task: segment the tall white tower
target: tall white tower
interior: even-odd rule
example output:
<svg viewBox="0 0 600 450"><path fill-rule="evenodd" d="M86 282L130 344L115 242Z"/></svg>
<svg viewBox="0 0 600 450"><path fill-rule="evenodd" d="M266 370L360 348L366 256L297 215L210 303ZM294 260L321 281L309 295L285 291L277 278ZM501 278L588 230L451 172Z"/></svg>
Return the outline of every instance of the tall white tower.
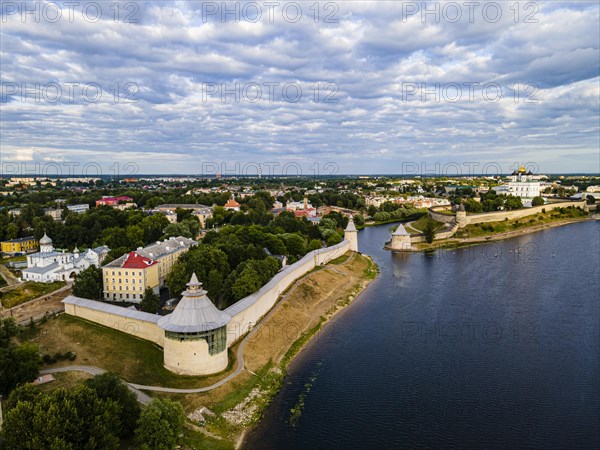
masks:
<svg viewBox="0 0 600 450"><path fill-rule="evenodd" d="M358 232L354 224L352 215L349 220L348 224L344 232L344 238L350 242L350 250L358 253Z"/></svg>

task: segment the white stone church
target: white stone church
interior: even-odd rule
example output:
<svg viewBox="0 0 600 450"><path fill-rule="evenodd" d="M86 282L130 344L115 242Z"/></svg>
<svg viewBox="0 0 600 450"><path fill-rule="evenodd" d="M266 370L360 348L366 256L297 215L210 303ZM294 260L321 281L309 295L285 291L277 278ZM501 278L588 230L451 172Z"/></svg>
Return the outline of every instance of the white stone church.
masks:
<svg viewBox="0 0 600 450"><path fill-rule="evenodd" d="M22 270L22 278L26 281L48 282L57 281L72 281L75 275L87 268L93 265L99 267L110 249L106 246L98 247L94 249L89 249L82 255L76 247L73 253L59 252L54 250L52 240L45 234L39 242L41 251L27 256L27 269Z"/></svg>

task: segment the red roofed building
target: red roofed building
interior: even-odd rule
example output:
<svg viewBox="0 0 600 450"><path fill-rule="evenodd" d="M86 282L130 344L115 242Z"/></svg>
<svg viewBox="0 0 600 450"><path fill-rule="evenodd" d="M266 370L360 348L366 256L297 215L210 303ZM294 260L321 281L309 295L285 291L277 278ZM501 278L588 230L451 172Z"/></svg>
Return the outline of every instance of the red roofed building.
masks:
<svg viewBox="0 0 600 450"><path fill-rule="evenodd" d="M240 205L232 196L230 200L228 200L226 204L224 206L225 209L230 210L236 211L240 211Z"/></svg>
<svg viewBox="0 0 600 450"><path fill-rule="evenodd" d="M111 301L140 302L146 288L152 288L155 293L159 294L159 262L141 255L138 252L132 251L111 262L102 268L103 275L104 299Z"/></svg>
<svg viewBox="0 0 600 450"><path fill-rule="evenodd" d="M298 218L298 217L302 217L313 218L317 216L317 213L315 208L307 208L309 209L294 210L294 216Z"/></svg>
<svg viewBox="0 0 600 450"><path fill-rule="evenodd" d="M115 206L121 203L128 203L133 201L134 200L130 197L126 196L119 196L115 197L104 197L101 199L96 201L96 207L101 206Z"/></svg>

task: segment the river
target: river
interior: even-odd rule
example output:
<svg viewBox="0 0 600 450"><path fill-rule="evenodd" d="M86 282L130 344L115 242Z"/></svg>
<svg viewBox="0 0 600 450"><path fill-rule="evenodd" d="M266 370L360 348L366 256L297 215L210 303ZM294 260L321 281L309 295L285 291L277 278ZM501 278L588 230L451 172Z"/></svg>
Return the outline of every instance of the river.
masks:
<svg viewBox="0 0 600 450"><path fill-rule="evenodd" d="M355 302L337 316L291 364L282 389L265 412L264 420L246 436L244 449L393 449L412 448L489 449L502 448L577 449L600 448L600 297L600 221L591 221L555 228L502 241L455 250L444 250L429 254L393 254L382 249L391 225L368 228L359 232L359 251L372 256L382 273Z"/></svg>

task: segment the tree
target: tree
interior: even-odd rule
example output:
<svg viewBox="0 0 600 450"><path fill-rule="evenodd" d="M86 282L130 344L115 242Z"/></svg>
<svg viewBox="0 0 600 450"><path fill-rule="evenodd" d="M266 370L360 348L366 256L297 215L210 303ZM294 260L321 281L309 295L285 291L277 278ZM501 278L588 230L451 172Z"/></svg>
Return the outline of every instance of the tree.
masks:
<svg viewBox="0 0 600 450"><path fill-rule="evenodd" d="M73 294L76 296L96 300L100 300L102 297L103 282L102 284L102 270L92 265L86 269L75 275L75 280L73 286Z"/></svg>
<svg viewBox="0 0 600 450"><path fill-rule="evenodd" d="M145 289L144 294L140 303L140 307L142 311L151 313L156 314L158 311L160 304L160 299L157 295L152 288L149 287Z"/></svg>
<svg viewBox="0 0 600 450"><path fill-rule="evenodd" d="M523 208L523 206L521 198L516 196L508 195L504 203L504 207L508 210L511 210Z"/></svg>
<svg viewBox="0 0 600 450"><path fill-rule="evenodd" d="M140 406L135 394L113 373L107 372L84 381L85 385L94 390L100 399L107 399L115 401L120 407L120 415L121 429L115 433L122 437L126 437L133 434L135 430L136 424L140 416L141 410Z"/></svg>
<svg viewBox="0 0 600 450"><path fill-rule="evenodd" d="M434 241L435 235L435 225L433 221L434 220L428 219L425 226L424 231L425 238L427 243L431 243Z"/></svg>
<svg viewBox="0 0 600 450"><path fill-rule="evenodd" d="M532 207L544 205L545 203L544 199L540 196L539 196L532 198Z"/></svg>
<svg viewBox="0 0 600 450"><path fill-rule="evenodd" d="M93 390L86 386L80 386L73 389L58 388L49 394L41 394L19 402L6 413L2 431L2 443L4 447L16 450L24 449L49 449L53 450L72 449L87 449L91 450L118 449L119 443L115 430L120 430L120 406L112 400L101 400Z"/></svg>
<svg viewBox="0 0 600 450"><path fill-rule="evenodd" d="M19 327L15 322L14 318L10 317L5 319L0 318L0 348L5 348L9 345L11 338L17 335L19 331Z"/></svg>
<svg viewBox="0 0 600 450"><path fill-rule="evenodd" d="M182 237L193 238L192 232L189 227L188 223L174 223L168 225L164 230L164 237L166 238L184 236Z"/></svg>
<svg viewBox="0 0 600 450"><path fill-rule="evenodd" d="M330 246L338 244L342 241L342 237L336 232L335 232L330 236L328 237L327 241L327 245Z"/></svg>
<svg viewBox="0 0 600 450"><path fill-rule="evenodd" d="M38 351L37 345L28 342L24 343L19 346L12 344L11 340L18 332L18 327L12 318L0 319L0 394L7 395L16 387L24 383L32 381L38 376L41 363L41 358Z"/></svg>
<svg viewBox="0 0 600 450"><path fill-rule="evenodd" d="M135 433L137 442L141 450L171 450L176 446L179 436L183 432L183 428L185 421L185 416L184 411L180 403L164 399L154 399L142 413L138 421L138 426Z"/></svg>
<svg viewBox="0 0 600 450"><path fill-rule="evenodd" d="M588 205L592 205L596 203L596 200L594 196L589 194L586 197L586 201Z"/></svg>
<svg viewBox="0 0 600 450"><path fill-rule="evenodd" d="M237 301L257 291L261 286L261 278L255 269L251 266L246 266L236 278L232 286L233 301Z"/></svg>
<svg viewBox="0 0 600 450"><path fill-rule="evenodd" d="M322 241L318 239L314 239L310 241L307 250L308 252L323 248L323 246Z"/></svg>

